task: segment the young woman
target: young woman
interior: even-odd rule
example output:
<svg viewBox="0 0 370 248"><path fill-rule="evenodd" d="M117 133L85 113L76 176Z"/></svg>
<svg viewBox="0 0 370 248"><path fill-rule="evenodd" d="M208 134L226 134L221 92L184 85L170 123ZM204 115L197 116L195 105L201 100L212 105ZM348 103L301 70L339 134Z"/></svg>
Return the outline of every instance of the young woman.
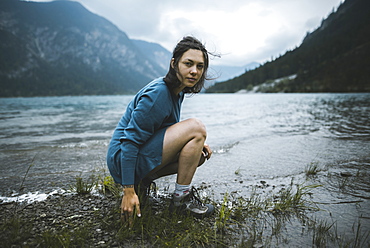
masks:
<svg viewBox="0 0 370 248"><path fill-rule="evenodd" d="M121 204L121 212L123 220L127 220L132 217L135 209L137 215L141 217L137 186L146 187L154 180L160 177L173 174L177 174L175 189L170 207L175 210L186 211L197 217L209 216L215 210L212 205L201 203L194 194L190 186L194 173L198 167L211 157L212 151L206 143L206 128L198 119L192 118L180 122L180 109L185 93L199 93L205 82L209 61L208 52L202 43L193 37L184 37L175 47L167 75L163 78L159 78L153 81L140 90L129 104L124 115L119 122L114 132L108 149L107 162L110 172L115 181L123 186L124 193Z"/></svg>

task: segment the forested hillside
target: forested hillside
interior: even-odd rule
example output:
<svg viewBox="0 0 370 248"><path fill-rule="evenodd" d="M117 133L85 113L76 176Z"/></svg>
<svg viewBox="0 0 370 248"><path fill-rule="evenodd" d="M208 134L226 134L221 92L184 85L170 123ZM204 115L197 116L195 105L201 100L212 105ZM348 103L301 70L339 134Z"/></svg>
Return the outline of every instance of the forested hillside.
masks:
<svg viewBox="0 0 370 248"><path fill-rule="evenodd" d="M247 72L241 76L225 82L219 83L208 89L207 92L213 93L228 92L236 92L241 90L257 92L370 92L370 75L369 71L370 65L370 1L366 0L345 0L334 13L330 14L328 18L322 21L321 26L313 32L308 34L298 48L287 52L282 56L255 69Z"/></svg>

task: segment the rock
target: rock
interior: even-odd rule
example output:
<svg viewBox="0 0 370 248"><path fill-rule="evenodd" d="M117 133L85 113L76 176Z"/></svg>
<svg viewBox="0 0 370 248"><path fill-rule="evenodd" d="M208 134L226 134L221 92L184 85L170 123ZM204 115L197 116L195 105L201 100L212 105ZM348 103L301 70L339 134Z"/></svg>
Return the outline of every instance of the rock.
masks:
<svg viewBox="0 0 370 248"><path fill-rule="evenodd" d="M350 177L353 175L349 172L340 172L340 175L343 177Z"/></svg>

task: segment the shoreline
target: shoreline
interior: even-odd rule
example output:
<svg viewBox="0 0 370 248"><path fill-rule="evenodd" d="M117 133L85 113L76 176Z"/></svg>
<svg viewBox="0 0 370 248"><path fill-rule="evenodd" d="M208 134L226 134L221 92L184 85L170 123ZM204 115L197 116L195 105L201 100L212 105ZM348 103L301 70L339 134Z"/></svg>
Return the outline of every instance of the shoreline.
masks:
<svg viewBox="0 0 370 248"><path fill-rule="evenodd" d="M363 236L369 231L359 230L354 234L353 238L342 237L340 233L336 233L334 223L327 223L323 220L315 220L315 214L317 210L310 199L314 186L295 187L292 183L291 187L275 189L279 193L275 195L269 195L263 191L270 186L255 185L260 190L246 199L236 195L225 193L223 201L215 202L208 197L203 200L216 205L216 212L213 216L200 220L185 216L169 216L167 209L169 202L169 196L158 195L153 205L142 207L142 217L135 220L134 226L130 228L121 224L120 219L119 206L121 198L109 193L103 194L58 192L50 195L43 201L25 202L6 202L0 203L1 232L0 236L5 243L5 247L20 247L24 246L33 247L58 247L62 246L73 247L138 247L142 246L163 247L183 246L202 247L256 247L309 246L354 244L354 247L364 247L357 244L370 244L369 237ZM197 189L204 192L207 186ZM192 238L183 239L186 235ZM299 194L300 198L293 202Z"/></svg>

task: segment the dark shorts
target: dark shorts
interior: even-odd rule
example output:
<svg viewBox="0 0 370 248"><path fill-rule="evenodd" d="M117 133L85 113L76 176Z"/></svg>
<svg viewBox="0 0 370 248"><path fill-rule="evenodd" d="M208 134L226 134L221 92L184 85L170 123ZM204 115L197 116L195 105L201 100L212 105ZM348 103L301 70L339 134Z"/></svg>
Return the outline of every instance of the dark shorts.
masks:
<svg viewBox="0 0 370 248"><path fill-rule="evenodd" d="M154 169L161 164L162 159L163 145L164 136L167 128L162 128L155 133L146 143L141 146L138 155L135 171L135 184L137 184L150 172ZM107 162L110 173L116 183L122 184L122 179L121 170L122 167L121 162L121 155L122 157L120 146L110 147L108 151Z"/></svg>

